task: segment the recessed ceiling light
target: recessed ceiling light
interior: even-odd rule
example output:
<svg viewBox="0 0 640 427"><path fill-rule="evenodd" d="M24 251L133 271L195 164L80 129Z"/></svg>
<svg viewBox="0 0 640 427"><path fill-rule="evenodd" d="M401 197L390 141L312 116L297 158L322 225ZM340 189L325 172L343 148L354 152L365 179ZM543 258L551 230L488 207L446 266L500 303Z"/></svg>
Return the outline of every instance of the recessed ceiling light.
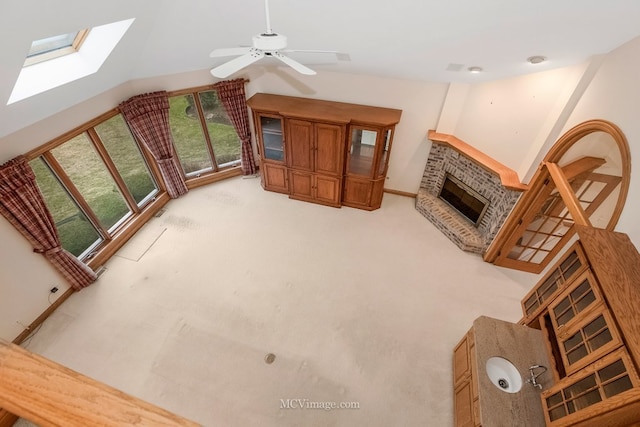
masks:
<svg viewBox="0 0 640 427"><path fill-rule="evenodd" d="M532 64L538 64L543 62L546 61L546 57L542 56L532 56L528 58L527 57L527 61Z"/></svg>
<svg viewBox="0 0 640 427"><path fill-rule="evenodd" d="M468 67L468 71L472 73L479 73L484 70L480 67L476 66L471 66L473 67Z"/></svg>

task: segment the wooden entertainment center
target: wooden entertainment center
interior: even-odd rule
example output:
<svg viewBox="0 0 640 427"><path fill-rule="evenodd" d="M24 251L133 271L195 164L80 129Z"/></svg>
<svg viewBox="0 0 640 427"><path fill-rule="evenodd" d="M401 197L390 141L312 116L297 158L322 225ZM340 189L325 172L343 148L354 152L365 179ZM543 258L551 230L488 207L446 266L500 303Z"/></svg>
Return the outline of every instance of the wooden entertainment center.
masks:
<svg viewBox="0 0 640 427"><path fill-rule="evenodd" d="M256 138L259 152L262 185L265 190L288 194L290 198L336 207L345 206L369 210L379 209L381 203L395 126L400 120L402 110L320 100L259 93L251 97L247 102L253 113Z"/></svg>

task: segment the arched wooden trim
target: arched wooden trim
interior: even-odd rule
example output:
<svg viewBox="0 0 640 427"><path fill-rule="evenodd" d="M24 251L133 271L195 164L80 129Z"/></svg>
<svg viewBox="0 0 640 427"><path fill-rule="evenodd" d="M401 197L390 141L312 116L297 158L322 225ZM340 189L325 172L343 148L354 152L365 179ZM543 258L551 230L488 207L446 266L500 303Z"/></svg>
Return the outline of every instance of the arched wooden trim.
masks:
<svg viewBox="0 0 640 427"><path fill-rule="evenodd" d="M596 119L583 122L570 129L559 139L549 151L529 184L529 188L523 195L483 256L485 261L511 268L538 273L545 267L548 262L537 264L511 260L504 255L511 249L509 245L523 218L531 208L536 199L550 178L545 164L554 164L560 161L563 155L577 142L582 138L594 132L602 131L612 136L617 146L621 157L621 184L616 205L606 229L613 230L617 224L626 200L630 183L631 167L631 160L630 151L626 137L616 125L606 120ZM597 159L586 159L588 161L597 163ZM569 234L573 233L572 229Z"/></svg>
<svg viewBox="0 0 640 427"><path fill-rule="evenodd" d="M582 138L592 133L600 131L611 135L615 142L621 154L621 165L622 169L621 174L622 179L621 184L620 191L616 205L606 229L613 231L622 213L627 196L630 184L631 168L631 159L630 150L627 139L618 126L606 120L600 119L594 119L579 124L575 126L568 131L557 141L544 158L543 162L558 163L564 154L577 142Z"/></svg>

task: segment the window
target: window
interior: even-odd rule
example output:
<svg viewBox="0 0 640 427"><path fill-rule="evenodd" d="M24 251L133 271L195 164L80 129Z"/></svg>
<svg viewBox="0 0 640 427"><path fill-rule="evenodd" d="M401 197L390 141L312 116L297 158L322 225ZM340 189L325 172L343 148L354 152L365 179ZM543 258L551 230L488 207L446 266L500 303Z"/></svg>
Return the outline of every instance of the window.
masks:
<svg viewBox="0 0 640 427"><path fill-rule="evenodd" d="M95 126L95 129L109 156L136 203L140 207L146 203L158 192L158 188L144 159L139 147L135 142L124 120L121 115L117 115Z"/></svg>
<svg viewBox="0 0 640 427"><path fill-rule="evenodd" d="M203 173L215 171L240 164L241 152L241 143L215 91L210 90L176 95L169 98L170 106L170 118L171 130L176 150L182 166L187 177L198 176Z"/></svg>
<svg viewBox="0 0 640 427"><path fill-rule="evenodd" d="M44 58L44 52L41 59L36 60L40 55L33 56L34 60L28 59L20 71L8 101L8 105L82 78L97 72L133 23L135 18L94 27L79 39L75 35L71 47L61 48L68 40L69 35L62 35L37 41L39 46L34 47L33 52L53 48L53 58ZM56 49L61 49L62 54L54 55ZM49 42L53 42L49 47L45 47ZM61 40L53 40L59 36ZM65 53L64 49L72 49ZM76 42L81 41L81 46Z"/></svg>
<svg viewBox="0 0 640 427"><path fill-rule="evenodd" d="M86 134L81 134L52 150L52 154L93 211L100 223L105 229L110 230L122 220L129 216L131 212L123 197L101 159L95 150Z"/></svg>
<svg viewBox="0 0 640 427"><path fill-rule="evenodd" d="M145 222L168 198L162 191L153 157L134 137L123 117L115 109L104 114L27 154L38 184L58 230L62 246L80 259L97 266L113 254L111 248L116 247ZM196 178L204 173L210 174L193 185L200 185L240 173L241 143L214 90L210 86L203 90L193 89L185 90L170 95L170 123L179 160L188 177ZM223 170L223 174L216 176L215 172Z"/></svg>
<svg viewBox="0 0 640 427"><path fill-rule="evenodd" d="M119 233L122 225L141 212L159 191L156 182L142 153L121 116L115 112L94 127L90 127L59 143L30 162L35 173L37 182L58 229L62 246L80 259L89 258L92 252L102 244L111 240Z"/></svg>
<svg viewBox="0 0 640 427"><path fill-rule="evenodd" d="M44 61L77 52L88 33L87 29L79 31L55 36L33 41L25 61L24 66L32 65Z"/></svg>
<svg viewBox="0 0 640 427"><path fill-rule="evenodd" d="M82 258L103 241L95 227L81 209L43 159L39 157L31 161L30 165L34 171L38 185L56 226L63 247L78 258Z"/></svg>

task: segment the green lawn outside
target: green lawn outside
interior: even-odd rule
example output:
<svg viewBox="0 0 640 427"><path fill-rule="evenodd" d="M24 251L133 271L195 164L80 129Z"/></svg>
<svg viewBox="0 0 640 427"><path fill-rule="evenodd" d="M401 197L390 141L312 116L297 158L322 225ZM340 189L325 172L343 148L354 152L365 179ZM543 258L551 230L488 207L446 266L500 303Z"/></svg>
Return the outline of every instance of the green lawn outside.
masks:
<svg viewBox="0 0 640 427"><path fill-rule="evenodd" d="M111 176L90 143L86 134L82 134L52 150L57 160L63 167L103 225L108 228L114 225L128 213L129 209ZM56 224L63 247L78 256L99 239L99 235L43 161L38 158L30 163L36 175L38 184ZM124 121L118 115L94 127L136 202L140 202L152 192L156 187ZM180 148L180 159L186 169L196 167L200 170L212 166L203 155L207 153L198 117L186 114L189 104L187 96L171 97L170 121L176 146ZM236 132L231 124L220 123L220 111L207 111L207 128L212 141L217 162L221 164L240 159L241 148Z"/></svg>

